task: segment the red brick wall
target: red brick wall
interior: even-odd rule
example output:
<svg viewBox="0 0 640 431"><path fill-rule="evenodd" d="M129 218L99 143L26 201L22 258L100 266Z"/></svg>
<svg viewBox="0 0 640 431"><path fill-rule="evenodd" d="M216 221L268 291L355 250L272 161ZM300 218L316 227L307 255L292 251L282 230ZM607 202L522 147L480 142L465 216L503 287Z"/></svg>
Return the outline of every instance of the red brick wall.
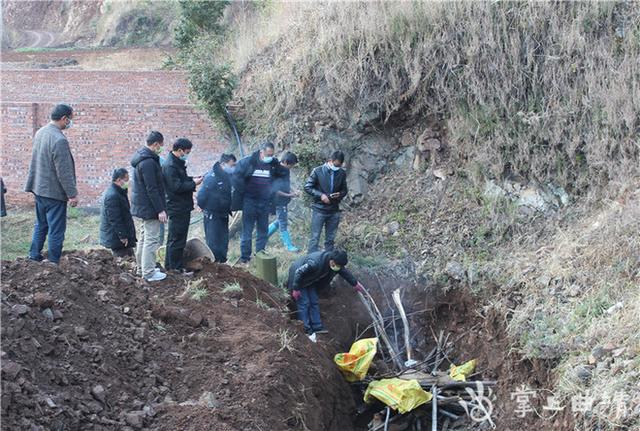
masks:
<svg viewBox="0 0 640 431"><path fill-rule="evenodd" d="M99 196L109 183L111 172L118 167L130 167L130 160L136 149L142 145L149 130L160 130L165 137L165 148L178 137L188 137L195 145L189 161L189 172L193 175L205 173L229 143L212 125L206 115L188 103L186 85L180 72L94 72L72 71L3 71L0 134L2 153L1 174L9 191L6 197L9 204L23 205L33 202L30 194L22 192L30 161L33 133L48 122L51 109L57 103L69 103L74 109L74 125L66 132L75 159L81 205L94 206L99 205Z"/></svg>
<svg viewBox="0 0 640 431"><path fill-rule="evenodd" d="M175 71L99 71L53 70L2 70L2 101L39 102L48 101L59 102L124 104L129 103L160 104L190 104L184 72Z"/></svg>

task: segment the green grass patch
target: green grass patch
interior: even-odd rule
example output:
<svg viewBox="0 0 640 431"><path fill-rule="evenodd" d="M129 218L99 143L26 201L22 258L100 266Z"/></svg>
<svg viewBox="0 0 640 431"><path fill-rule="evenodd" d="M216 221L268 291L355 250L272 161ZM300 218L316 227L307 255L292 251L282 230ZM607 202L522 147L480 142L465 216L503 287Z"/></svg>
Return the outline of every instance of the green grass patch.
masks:
<svg viewBox="0 0 640 431"><path fill-rule="evenodd" d="M35 220L35 211L22 210L18 211L10 210L7 217L0 219L1 240L0 249L0 256L2 260L13 260L19 257L26 257L30 248ZM88 214L82 209L74 208L68 208L67 226L63 250L82 250L99 248L99 216ZM44 251L46 251L48 244L45 242Z"/></svg>
<svg viewBox="0 0 640 431"><path fill-rule="evenodd" d="M221 293L226 294L238 292L242 292L242 289L238 281L235 281L231 283L225 283L224 287L223 288Z"/></svg>

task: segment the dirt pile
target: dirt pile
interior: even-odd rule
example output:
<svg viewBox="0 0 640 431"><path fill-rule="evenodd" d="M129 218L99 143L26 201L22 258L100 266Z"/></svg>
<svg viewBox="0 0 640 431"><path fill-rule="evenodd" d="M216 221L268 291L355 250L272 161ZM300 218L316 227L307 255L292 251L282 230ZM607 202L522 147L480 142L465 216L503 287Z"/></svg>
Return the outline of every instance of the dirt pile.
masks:
<svg viewBox="0 0 640 431"><path fill-rule="evenodd" d="M127 430L138 429L181 430L347 430L352 429L353 400L350 389L331 361L335 349L309 342L296 324L285 316L282 294L276 289L245 272L208 262L194 277L171 276L160 284L149 285L132 277L132 263L115 259L104 250L66 254L58 268L23 260L2 263L2 423L8 429L49 430Z"/></svg>

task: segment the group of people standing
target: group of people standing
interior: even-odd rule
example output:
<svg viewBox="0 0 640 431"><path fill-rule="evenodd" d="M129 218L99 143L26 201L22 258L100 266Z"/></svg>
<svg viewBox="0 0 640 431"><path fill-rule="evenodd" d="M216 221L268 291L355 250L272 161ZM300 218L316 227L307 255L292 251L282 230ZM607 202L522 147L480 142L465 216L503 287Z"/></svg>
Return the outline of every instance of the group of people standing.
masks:
<svg viewBox="0 0 640 431"><path fill-rule="evenodd" d="M242 229L240 245L240 264L247 264L252 257L254 229L256 233L255 252L264 250L270 235L278 230L284 246L291 252L299 251L292 241L288 226L288 205L299 193L291 189L290 173L299 161L293 152L285 152L279 161L274 155L274 144L267 142L250 155L238 161L233 154L223 154L206 175L193 177L188 175L186 165L194 144L186 138L176 139L168 153L163 159L164 137L159 131L150 131L142 147L136 151L131 161L131 179L126 168L114 169L111 183L103 195L101 211L100 242L119 256L135 255L139 275L150 281L161 281L167 275L156 267L156 253L164 239L164 223L168 231L164 269L184 272L183 253L186 243L196 193L197 206L202 210L206 241L217 262L227 262L229 235L229 216L235 211L242 210ZM25 190L35 195L36 219L29 258L43 261L42 250L47 235L49 239L48 262L56 264L60 259L66 228L66 205L76 206L78 202L75 165L68 141L63 132L73 125L73 109L67 105L56 105L51 114L51 122L39 130L34 137L32 160ZM321 232L325 231L325 251L332 251L340 219L340 202L347 194L346 174L342 168L344 153L335 150L324 165L314 168L303 188L313 199L309 252L318 251ZM276 214L275 221L269 224L269 214ZM133 218L138 220L137 234Z"/></svg>
<svg viewBox="0 0 640 431"><path fill-rule="evenodd" d="M265 142L258 150L238 161L233 154L223 154L206 175L193 177L187 174L187 161L193 148L192 142L185 138L176 139L166 157L162 159L165 138L159 131L150 131L144 145L136 151L131 160L131 180L127 168L114 169L111 181L102 198L100 232L100 243L120 257L135 255L138 275L150 282L164 280L168 275L156 266L156 253L164 239L164 225L168 224L164 269L185 273L183 254L186 245L195 193L198 206L202 211L206 241L217 262L226 262L229 238L229 217L233 211L242 210L241 263L246 265L252 259L252 232L256 231L255 252L264 250L270 235L279 230L283 244L291 252L299 250L292 242L288 227L288 203L300 194L291 189L290 172L299 161L294 153L286 152L278 161L273 143ZM336 275L340 275L359 292L364 288L345 267L349 259L344 251L334 250L334 242L340 220L340 203L347 194L346 174L342 168L344 153L335 150L323 165L314 168L303 187L313 200L309 253L298 258L289 269L288 288L297 304L299 319L303 321L305 330L314 341L315 334L327 332L320 319L317 289L327 286ZM73 126L73 109L67 105L56 105L51 113L51 122L37 131L34 137L32 157L25 190L34 194L36 218L29 255L31 260L44 261L42 250L48 236L47 263L57 265L60 261L66 228L67 207L79 205L74 159L67 139L63 132ZM325 235L324 251L318 251L320 237L324 229ZM275 212L277 218L269 225L269 216ZM136 234L135 217L139 228Z"/></svg>

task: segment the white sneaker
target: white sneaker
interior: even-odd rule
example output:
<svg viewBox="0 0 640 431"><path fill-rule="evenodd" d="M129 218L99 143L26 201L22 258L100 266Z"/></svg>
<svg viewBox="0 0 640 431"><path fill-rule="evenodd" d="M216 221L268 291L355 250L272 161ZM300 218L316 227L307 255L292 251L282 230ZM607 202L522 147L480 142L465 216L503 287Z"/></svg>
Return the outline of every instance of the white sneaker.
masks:
<svg viewBox="0 0 640 431"><path fill-rule="evenodd" d="M161 269L156 267L154 269L154 274L159 273L161 273ZM136 271L136 275L141 277L142 275L141 271L137 270Z"/></svg>
<svg viewBox="0 0 640 431"><path fill-rule="evenodd" d="M164 280L167 276L167 274L160 271L155 271L149 278L145 278L146 281L151 282L159 281Z"/></svg>

